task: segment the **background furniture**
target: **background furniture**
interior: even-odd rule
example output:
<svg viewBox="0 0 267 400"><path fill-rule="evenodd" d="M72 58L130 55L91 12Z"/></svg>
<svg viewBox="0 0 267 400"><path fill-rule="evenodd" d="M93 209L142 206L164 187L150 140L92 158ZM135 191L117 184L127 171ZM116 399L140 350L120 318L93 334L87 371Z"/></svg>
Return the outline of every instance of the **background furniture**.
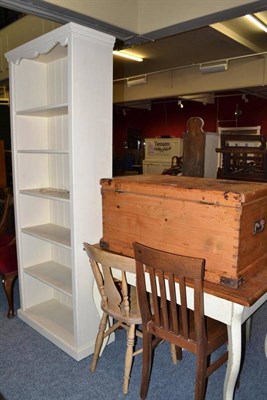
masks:
<svg viewBox="0 0 267 400"><path fill-rule="evenodd" d="M183 139L179 138L162 138L151 138L145 139L145 158L143 161L143 174L160 174L166 169L170 168L172 165L172 158L175 156L179 157L182 156L183 146Z"/></svg>
<svg viewBox="0 0 267 400"><path fill-rule="evenodd" d="M205 134L203 130L204 121L200 118L196 117L191 117L187 122L187 131L184 136L183 155L183 163L182 174L185 176L204 177L205 157Z"/></svg>
<svg viewBox="0 0 267 400"><path fill-rule="evenodd" d="M149 384L152 359L152 337L155 336L168 341L179 347L194 353L196 358L195 399L200 400L205 399L206 386L208 377L223 364L227 361L227 350L210 363L210 357L213 352L227 342L227 330L226 325L213 319L204 317L204 305L203 288L205 265L204 260L182 256L153 249L138 243L133 243L136 262L136 277L138 296L143 324L143 358L142 379L140 395L142 400L146 398ZM189 310L186 292L186 281L193 285L194 299L194 311ZM151 302L148 301L148 294L151 289ZM149 278L147 287L145 276L146 272ZM179 290L174 284L179 281Z"/></svg>
<svg viewBox="0 0 267 400"><path fill-rule="evenodd" d="M0 140L0 188L2 188L6 187L6 171L5 160L5 156L4 141L2 140Z"/></svg>
<svg viewBox="0 0 267 400"><path fill-rule="evenodd" d="M1 211L0 234L0 275L3 286L4 291L8 302L8 313L7 315L9 319L15 315L14 309L13 298L13 289L14 283L18 275L17 266L17 255L16 248L15 235L13 230L10 226L10 216L13 209L13 198L10 187L4 189L0 189L1 199Z"/></svg>
<svg viewBox="0 0 267 400"><path fill-rule="evenodd" d="M183 162L182 175L187 176L211 178L216 178L216 176L218 165L218 155L215 153L219 143L219 135L216 133L203 131L204 122L202 118L198 117L191 117L187 122L187 132L185 132L183 140Z"/></svg>
<svg viewBox="0 0 267 400"><path fill-rule="evenodd" d="M221 133L221 146L216 151L221 154L222 159L221 162L221 166L218 170L217 177L221 179L227 179L242 180L267 182L267 159L266 140L264 136L259 134L259 130L257 128L257 134L253 134L253 129L251 133L242 133L242 131L236 131L225 133Z"/></svg>
<svg viewBox="0 0 267 400"><path fill-rule="evenodd" d="M7 53L10 72L11 118L15 209L21 305L17 315L24 321L75 359L80 360L93 352L93 344L98 322L98 317L91 295L93 278L88 267L88 261L83 249L84 239L95 243L101 234L101 199L98 180L103 176L112 174L112 80L112 59L113 37L76 24L69 23Z"/></svg>
<svg viewBox="0 0 267 400"><path fill-rule="evenodd" d="M15 316L13 297L13 289L15 281L18 275L17 264L17 258L16 245L15 238L8 235L2 236L1 234L0 239L0 275L4 291L5 292L8 304L8 310L7 317L11 318Z"/></svg>
<svg viewBox="0 0 267 400"><path fill-rule="evenodd" d="M11 189L6 187L7 188L0 189L0 203L1 201L0 208L0 213L1 217L0 226L0 235L4 235L8 233L8 231L12 231L13 234L14 230L14 227L10 227L9 225L10 221L9 219L10 217L10 213L13 207L13 197Z"/></svg>

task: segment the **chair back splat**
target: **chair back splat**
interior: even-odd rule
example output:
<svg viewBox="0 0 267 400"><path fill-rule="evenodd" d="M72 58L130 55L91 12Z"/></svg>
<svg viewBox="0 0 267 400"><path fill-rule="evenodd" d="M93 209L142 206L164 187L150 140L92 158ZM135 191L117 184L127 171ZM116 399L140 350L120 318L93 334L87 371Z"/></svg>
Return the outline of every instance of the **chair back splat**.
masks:
<svg viewBox="0 0 267 400"><path fill-rule="evenodd" d="M203 284L205 268L205 263L204 259L182 256L153 249L138 243L133 243L134 253L135 251L138 296L143 324L143 359L142 378L140 395L141 399L145 399L148 391L151 368L152 348L151 344L153 336L169 341L177 348L183 348L195 354L197 364L195 386L195 400L204 400L208 376L227 360L227 351L210 366L209 359L211 353L227 342L227 328L225 324L204 316L204 303ZM194 304L189 304L187 293L190 289L194 291ZM151 299L148 300L147 292L151 292Z"/></svg>

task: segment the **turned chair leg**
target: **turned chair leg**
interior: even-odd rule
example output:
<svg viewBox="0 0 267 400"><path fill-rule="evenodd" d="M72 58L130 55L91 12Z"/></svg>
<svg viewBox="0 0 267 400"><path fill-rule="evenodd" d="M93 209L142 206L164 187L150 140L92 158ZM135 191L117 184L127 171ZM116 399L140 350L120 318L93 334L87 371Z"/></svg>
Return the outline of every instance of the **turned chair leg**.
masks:
<svg viewBox="0 0 267 400"><path fill-rule="evenodd" d="M103 342L105 332L108 318L108 315L104 312L101 319L99 326L99 329L95 343L93 358L90 368L91 372L95 372L96 367L101 349Z"/></svg>
<svg viewBox="0 0 267 400"><path fill-rule="evenodd" d="M15 316L13 298L13 289L15 280L17 277L18 276L17 272L18 271L10 273L1 275L1 278L3 286L7 299L8 303L8 307L9 307L7 316L8 318L12 318Z"/></svg>
<svg viewBox="0 0 267 400"><path fill-rule="evenodd" d="M131 370L133 359L133 350L135 339L135 325L131 324L129 328L129 329L127 337L127 345L125 357L124 379L123 384L123 393L127 396L130 377Z"/></svg>

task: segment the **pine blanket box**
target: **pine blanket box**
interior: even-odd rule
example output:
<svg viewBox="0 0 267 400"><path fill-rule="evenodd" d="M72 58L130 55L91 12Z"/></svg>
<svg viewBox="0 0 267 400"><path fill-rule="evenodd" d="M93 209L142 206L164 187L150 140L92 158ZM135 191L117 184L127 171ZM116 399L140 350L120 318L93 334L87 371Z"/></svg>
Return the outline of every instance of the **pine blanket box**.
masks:
<svg viewBox="0 0 267 400"><path fill-rule="evenodd" d="M230 287L237 288L252 274L260 268L266 268L267 258L267 184L261 183L177 176L155 175L119 176L111 179L101 179L101 185L103 216L103 235L100 241L100 247L128 256L133 256L132 243L136 241L162 250L188 256L204 258L206 262L205 279L211 282L219 283Z"/></svg>

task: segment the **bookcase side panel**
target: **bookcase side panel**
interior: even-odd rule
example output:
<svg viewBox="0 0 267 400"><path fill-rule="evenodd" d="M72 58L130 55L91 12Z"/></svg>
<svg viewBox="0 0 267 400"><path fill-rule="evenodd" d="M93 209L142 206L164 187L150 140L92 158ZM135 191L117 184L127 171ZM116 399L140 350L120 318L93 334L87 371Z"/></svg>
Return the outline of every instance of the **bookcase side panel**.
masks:
<svg viewBox="0 0 267 400"><path fill-rule="evenodd" d="M92 289L93 279L87 257L83 249L83 241L94 243L98 242L102 233L102 210L99 180L103 177L112 176L112 45L89 38L78 38L74 37L71 49L71 73L74 78L74 82L70 89L71 109L73 118L70 125L72 130L71 136L72 140L71 165L72 195L73 207L71 216L73 229L73 252L74 264L78 267L73 271L75 312L74 317L74 327L78 345L82 347L88 342L88 338L91 338L93 343L97 330L99 317L96 310L92 295ZM83 313L82 309L88 309L87 314Z"/></svg>

